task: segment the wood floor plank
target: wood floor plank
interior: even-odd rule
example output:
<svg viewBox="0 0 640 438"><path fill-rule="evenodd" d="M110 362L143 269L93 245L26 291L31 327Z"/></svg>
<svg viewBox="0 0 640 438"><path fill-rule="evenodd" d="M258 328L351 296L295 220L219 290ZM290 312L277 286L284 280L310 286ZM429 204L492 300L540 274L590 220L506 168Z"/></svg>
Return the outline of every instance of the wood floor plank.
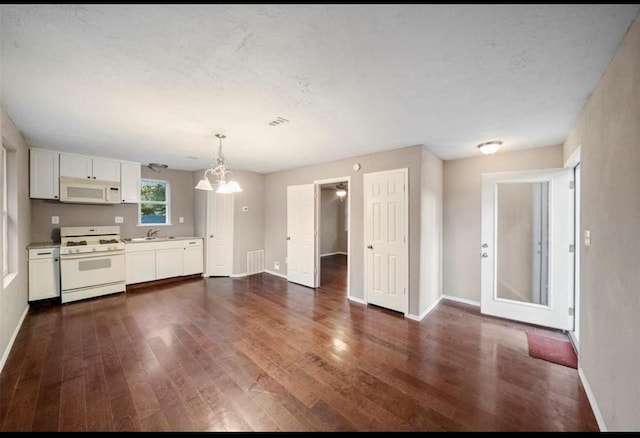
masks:
<svg viewBox="0 0 640 438"><path fill-rule="evenodd" d="M598 426L576 370L528 356L526 333L530 331L565 340L566 333L483 315L476 306L443 300L421 321L410 320L397 312L351 301L346 297L346 255L322 257L321 287L311 289L265 273L240 278L208 277L140 286L122 293L64 304L34 304L28 312L0 376L0 431L24 431L275 432L360 431L397 432L466 431L470 432L555 431L598 431Z"/></svg>

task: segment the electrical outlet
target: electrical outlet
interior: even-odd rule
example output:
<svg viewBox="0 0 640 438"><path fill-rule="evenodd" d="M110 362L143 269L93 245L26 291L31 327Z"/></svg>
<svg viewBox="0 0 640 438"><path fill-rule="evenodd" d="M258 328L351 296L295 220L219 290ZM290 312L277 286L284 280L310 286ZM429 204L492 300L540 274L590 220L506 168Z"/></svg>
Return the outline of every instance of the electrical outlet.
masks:
<svg viewBox="0 0 640 438"><path fill-rule="evenodd" d="M590 234L590 230L585 230L584 235L584 244L586 247L590 247L591 239Z"/></svg>
<svg viewBox="0 0 640 438"><path fill-rule="evenodd" d="M184 223L184 218L183 217L179 217L179 223Z"/></svg>
<svg viewBox="0 0 640 438"><path fill-rule="evenodd" d="M54 224L59 224L59 216L52 216L51 219L51 223Z"/></svg>
<svg viewBox="0 0 640 438"><path fill-rule="evenodd" d="M280 265L279 262L275 261L274 264L274 268L275 270L279 270L280 269Z"/></svg>
<svg viewBox="0 0 640 438"><path fill-rule="evenodd" d="M124 222L123 217L119 216L115 216L115 223L122 223Z"/></svg>

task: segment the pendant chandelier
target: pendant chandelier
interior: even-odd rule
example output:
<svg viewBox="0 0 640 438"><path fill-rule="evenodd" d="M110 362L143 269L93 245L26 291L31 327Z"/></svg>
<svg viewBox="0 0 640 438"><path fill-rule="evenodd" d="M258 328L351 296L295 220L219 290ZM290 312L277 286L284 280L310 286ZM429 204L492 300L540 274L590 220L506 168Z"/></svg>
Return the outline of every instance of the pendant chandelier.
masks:
<svg viewBox="0 0 640 438"><path fill-rule="evenodd" d="M211 191L215 190L218 193L230 193L243 192L237 181L233 180L227 181L226 179L227 175L233 173L229 170L227 170L227 163L222 152L222 139L227 137L222 134L215 134L219 141L218 157L212 165L212 167L206 170L202 178L195 187L195 189ZM213 187L207 176L208 172L216 176L216 188Z"/></svg>
<svg viewBox="0 0 640 438"><path fill-rule="evenodd" d="M347 194L347 189L346 185L342 182L340 182L336 187L336 195L340 198L341 202L342 200Z"/></svg>

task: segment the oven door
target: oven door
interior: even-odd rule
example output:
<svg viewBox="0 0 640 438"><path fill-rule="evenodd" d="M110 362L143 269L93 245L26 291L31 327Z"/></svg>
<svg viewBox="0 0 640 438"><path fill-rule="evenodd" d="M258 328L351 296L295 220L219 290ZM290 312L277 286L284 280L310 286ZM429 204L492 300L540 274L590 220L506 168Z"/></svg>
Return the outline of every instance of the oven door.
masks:
<svg viewBox="0 0 640 438"><path fill-rule="evenodd" d="M119 252L98 253L65 255L61 255L60 259L61 279L61 287L63 292L66 291L108 284L124 282L125 278L125 268L124 251Z"/></svg>

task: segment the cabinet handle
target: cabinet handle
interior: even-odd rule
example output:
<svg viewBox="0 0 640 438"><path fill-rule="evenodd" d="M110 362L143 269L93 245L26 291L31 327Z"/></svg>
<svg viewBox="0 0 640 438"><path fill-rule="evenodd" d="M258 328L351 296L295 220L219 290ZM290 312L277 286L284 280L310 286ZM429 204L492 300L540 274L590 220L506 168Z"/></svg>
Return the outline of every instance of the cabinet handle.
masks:
<svg viewBox="0 0 640 438"><path fill-rule="evenodd" d="M93 179L96 179L95 175L94 177L93 175Z"/></svg>
<svg viewBox="0 0 640 438"><path fill-rule="evenodd" d="M57 199L59 197L56 195L54 195L54 199Z"/></svg>
<svg viewBox="0 0 640 438"><path fill-rule="evenodd" d="M369 249L373 249L373 246L371 245L367 245L368 250Z"/></svg>
<svg viewBox="0 0 640 438"><path fill-rule="evenodd" d="M60 259L56 258L53 260L57 262L57 261Z"/></svg>
<svg viewBox="0 0 640 438"><path fill-rule="evenodd" d="M87 176L88 179L91 179L91 176Z"/></svg>

